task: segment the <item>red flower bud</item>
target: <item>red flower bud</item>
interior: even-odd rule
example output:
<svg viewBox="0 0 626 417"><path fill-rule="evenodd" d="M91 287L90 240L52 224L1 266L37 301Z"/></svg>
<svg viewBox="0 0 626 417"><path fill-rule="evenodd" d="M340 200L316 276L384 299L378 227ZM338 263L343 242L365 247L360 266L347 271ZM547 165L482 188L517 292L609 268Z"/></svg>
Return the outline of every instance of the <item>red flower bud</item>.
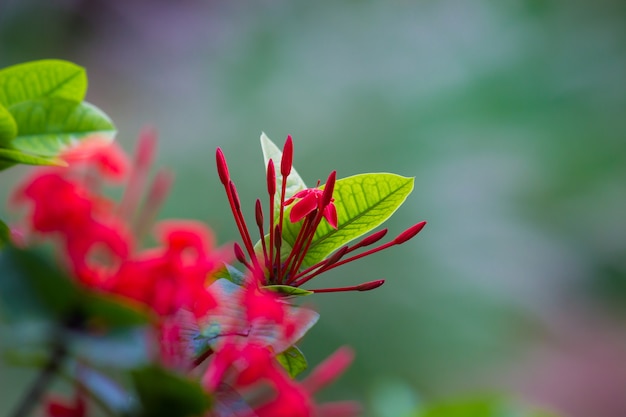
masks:
<svg viewBox="0 0 626 417"><path fill-rule="evenodd" d="M393 242L396 244L401 244L407 241L412 238L416 235L423 229L427 222L423 221L409 228L396 237Z"/></svg>
<svg viewBox="0 0 626 417"><path fill-rule="evenodd" d="M260 199L257 199L255 205L255 214L256 222L258 227L261 228L263 227L263 220L264 220L263 216L262 207Z"/></svg>
<svg viewBox="0 0 626 417"><path fill-rule="evenodd" d="M276 192L276 179L274 162L271 158L268 162L267 171L267 183L268 193L272 199Z"/></svg>
<svg viewBox="0 0 626 417"><path fill-rule="evenodd" d="M216 151L216 162L218 173L219 178L221 183L226 186L230 180L229 173L225 157L221 149L218 147Z"/></svg>
<svg viewBox="0 0 626 417"><path fill-rule="evenodd" d="M237 212L240 212L241 206L239 197L234 184L232 181L229 181L228 184L233 200L234 207Z"/></svg>
<svg viewBox="0 0 626 417"><path fill-rule="evenodd" d="M352 251L362 247L365 247L371 245L375 243L381 239L387 234L388 230L389 229L385 228L371 235L366 237L356 244L354 246L350 247L350 251Z"/></svg>
<svg viewBox="0 0 626 417"><path fill-rule="evenodd" d="M238 243L234 243L234 252L236 259L240 262L244 264L247 264L247 261L244 253L241 247Z"/></svg>
<svg viewBox="0 0 626 417"><path fill-rule="evenodd" d="M375 289L383 285L385 281L386 280L380 279L382 280L378 280L365 283L358 286L357 286L356 290L359 291L367 291Z"/></svg>
<svg viewBox="0 0 626 417"><path fill-rule="evenodd" d="M288 135L283 149L281 161L281 175L286 178L290 173L292 168L293 158L293 144L292 139L290 135Z"/></svg>

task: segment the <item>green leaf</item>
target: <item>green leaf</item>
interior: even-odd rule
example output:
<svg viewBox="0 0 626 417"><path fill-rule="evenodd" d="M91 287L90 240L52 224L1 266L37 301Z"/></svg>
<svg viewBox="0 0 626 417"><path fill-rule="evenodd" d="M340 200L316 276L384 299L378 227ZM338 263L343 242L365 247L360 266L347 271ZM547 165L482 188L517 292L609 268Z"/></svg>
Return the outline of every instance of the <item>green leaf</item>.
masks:
<svg viewBox="0 0 626 417"><path fill-rule="evenodd" d="M58 155L63 150L92 135L98 135L112 140L116 132L114 125L106 114L93 105L59 98L46 98L30 100L8 107L18 126L18 136L12 140L11 146L16 149L39 156L53 157Z"/></svg>
<svg viewBox="0 0 626 417"><path fill-rule="evenodd" d="M243 285L245 278L245 274L233 266L225 263L223 268L219 269L218 271L214 273L212 277L216 280L221 279L226 279L237 285Z"/></svg>
<svg viewBox="0 0 626 417"><path fill-rule="evenodd" d="M276 171L277 192L275 196L274 215L278 214L280 207L280 193L282 185L282 177L280 174L280 167L282 155L282 151L262 132L260 139L264 158L265 167L266 169L270 159L272 159L274 163ZM294 168L292 167L291 171L287 179L286 183L285 200L292 196L298 192L307 188L307 186Z"/></svg>
<svg viewBox="0 0 626 417"><path fill-rule="evenodd" d="M6 318L12 321L31 320L47 321L56 319L62 321L68 319L80 297L77 287L49 259L37 251L18 249L9 245L0 252L0 303Z"/></svg>
<svg viewBox="0 0 626 417"><path fill-rule="evenodd" d="M303 263L303 267L310 266L322 260L335 250L356 238L374 229L390 217L405 200L413 189L414 179L388 173L372 173L358 175L342 179L336 181L333 195L338 217L338 225L337 229L332 228L324 219L318 227ZM303 222L291 223L287 215L283 225L283 239L293 245Z"/></svg>
<svg viewBox="0 0 626 417"><path fill-rule="evenodd" d="M10 234L10 229L1 219L0 222L0 249L2 249L5 245L9 243L11 239Z"/></svg>
<svg viewBox="0 0 626 417"><path fill-rule="evenodd" d="M155 365L132 371L132 377L142 409L140 417L184 417L204 415L211 405L211 399L198 382L184 377Z"/></svg>
<svg viewBox="0 0 626 417"><path fill-rule="evenodd" d="M96 325L103 325L109 328L125 328L141 326L149 323L151 318L148 309L138 303L134 303L127 299L113 294L102 294L84 291L81 297L81 303L80 310L90 321Z"/></svg>
<svg viewBox="0 0 626 417"><path fill-rule="evenodd" d="M68 166L66 162L58 158L52 157L46 157L36 156L20 151L0 148L0 170L6 169L18 163L30 165L64 166Z"/></svg>
<svg viewBox="0 0 626 417"><path fill-rule="evenodd" d="M287 285L269 285L262 288L281 294L291 296L305 296L313 294L314 292L299 288Z"/></svg>
<svg viewBox="0 0 626 417"><path fill-rule="evenodd" d="M87 76L84 68L70 62L59 60L40 60L16 65L0 70L0 103L8 107L14 104L29 100L48 97L57 97L78 102L83 101L87 88Z"/></svg>
<svg viewBox="0 0 626 417"><path fill-rule="evenodd" d="M113 295L98 294L90 292L71 279L47 256L33 249L19 249L9 245L0 252L0 304L7 318L12 321L31 320L52 321L75 328L81 328L105 330L116 329L125 329L142 325L150 322L147 313Z"/></svg>
<svg viewBox="0 0 626 417"><path fill-rule="evenodd" d="M0 104L0 147L5 147L9 146L10 141L17 135L17 125L13 117L7 108L6 108Z"/></svg>
<svg viewBox="0 0 626 417"><path fill-rule="evenodd" d="M295 378L300 373L307 369L308 365L307 361L302 352L295 346L291 346L290 348L276 356L276 358L278 361L289 374L291 378Z"/></svg>

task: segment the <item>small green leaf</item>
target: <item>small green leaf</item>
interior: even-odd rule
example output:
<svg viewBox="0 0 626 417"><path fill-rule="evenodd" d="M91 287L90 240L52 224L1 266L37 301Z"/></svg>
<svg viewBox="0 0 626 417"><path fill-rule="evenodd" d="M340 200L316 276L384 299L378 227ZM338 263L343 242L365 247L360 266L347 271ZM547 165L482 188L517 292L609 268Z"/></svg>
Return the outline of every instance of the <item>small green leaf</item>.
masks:
<svg viewBox="0 0 626 417"><path fill-rule="evenodd" d="M155 365L132 371L132 377L142 409L139 416L144 417L184 417L204 415L211 405L211 399L198 382L184 377Z"/></svg>
<svg viewBox="0 0 626 417"><path fill-rule="evenodd" d="M64 166L67 166L67 163L61 159L53 157L46 157L36 156L20 151L0 148L0 170L2 170L19 163L30 165Z"/></svg>
<svg viewBox="0 0 626 417"><path fill-rule="evenodd" d="M212 278L216 280L221 279L226 279L232 282L237 285L243 285L245 278L245 274L233 266L225 263L223 268L219 269L218 271L213 274Z"/></svg>
<svg viewBox="0 0 626 417"><path fill-rule="evenodd" d="M10 228L1 220L0 221L0 249L10 242L11 238L10 232Z"/></svg>
<svg viewBox="0 0 626 417"><path fill-rule="evenodd" d="M59 60L40 60L16 65L0 70L0 104L8 106L28 100L49 97L57 97L79 102L83 100L87 89L87 76L84 68L70 62Z"/></svg>
<svg viewBox="0 0 626 417"><path fill-rule="evenodd" d="M295 378L300 373L307 369L308 365L307 361L305 357L301 351L295 346L291 346L290 348L276 356L276 358L278 361L289 374L291 378Z"/></svg>
<svg viewBox="0 0 626 417"><path fill-rule="evenodd" d="M6 107L0 104L0 147L5 147L9 146L10 141L17 135L17 126L15 121L13 117Z"/></svg>
<svg viewBox="0 0 626 417"><path fill-rule="evenodd" d="M319 225L303 263L304 267L310 266L322 260L335 250L356 238L374 229L390 217L405 200L413 189L414 179L388 173L371 173L358 175L342 179L336 181L333 195L338 217L338 226L335 230L324 219ZM293 245L303 222L291 223L287 215L283 225L283 239Z"/></svg>
<svg viewBox="0 0 626 417"><path fill-rule="evenodd" d="M264 158L265 167L266 169L270 159L272 159L275 165L277 182L277 190L275 198L274 215L278 214L280 207L280 193L282 185L282 178L280 174L280 167L282 155L282 151L262 132L260 139ZM286 185L285 200L289 198L298 192L307 188L306 184L293 167L287 179Z"/></svg>
<svg viewBox="0 0 626 417"><path fill-rule="evenodd" d="M303 289L297 287L293 287L288 285L269 285L262 288L281 294L291 296L305 296L313 294L314 292Z"/></svg>
<svg viewBox="0 0 626 417"><path fill-rule="evenodd" d="M30 100L8 107L18 126L18 136L12 140L11 146L16 149L39 156L52 157L56 156L62 151L74 145L79 141L93 135L98 135L112 140L116 132L113 124L107 115L93 105L59 98L46 98Z"/></svg>

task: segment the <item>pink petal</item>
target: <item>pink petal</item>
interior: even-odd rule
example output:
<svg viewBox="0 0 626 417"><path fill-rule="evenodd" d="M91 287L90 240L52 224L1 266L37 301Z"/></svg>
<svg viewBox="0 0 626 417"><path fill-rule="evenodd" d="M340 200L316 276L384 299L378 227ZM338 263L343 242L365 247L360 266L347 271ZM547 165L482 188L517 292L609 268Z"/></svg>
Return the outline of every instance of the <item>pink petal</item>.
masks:
<svg viewBox="0 0 626 417"><path fill-rule="evenodd" d="M290 221L293 223L300 221L310 213L317 209L318 205L317 198L315 194L310 193L293 205L292 209L290 213Z"/></svg>
<svg viewBox="0 0 626 417"><path fill-rule="evenodd" d="M324 210L324 216L330 225L335 229L337 229L338 221L338 219L335 204L331 203L325 207Z"/></svg>

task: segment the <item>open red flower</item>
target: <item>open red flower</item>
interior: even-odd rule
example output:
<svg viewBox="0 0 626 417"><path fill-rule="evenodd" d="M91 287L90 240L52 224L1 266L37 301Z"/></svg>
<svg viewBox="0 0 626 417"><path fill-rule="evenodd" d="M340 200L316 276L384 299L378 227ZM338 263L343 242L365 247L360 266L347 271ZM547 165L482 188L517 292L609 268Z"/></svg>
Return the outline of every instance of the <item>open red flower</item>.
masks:
<svg viewBox="0 0 626 417"><path fill-rule="evenodd" d="M292 223L296 223L317 210L322 210L323 216L333 228L337 229L337 214L335 205L333 204L334 198L326 206L322 207L323 190L316 188L308 188L297 193L292 197L285 201L284 205L288 206L294 203L290 212L290 220Z"/></svg>

